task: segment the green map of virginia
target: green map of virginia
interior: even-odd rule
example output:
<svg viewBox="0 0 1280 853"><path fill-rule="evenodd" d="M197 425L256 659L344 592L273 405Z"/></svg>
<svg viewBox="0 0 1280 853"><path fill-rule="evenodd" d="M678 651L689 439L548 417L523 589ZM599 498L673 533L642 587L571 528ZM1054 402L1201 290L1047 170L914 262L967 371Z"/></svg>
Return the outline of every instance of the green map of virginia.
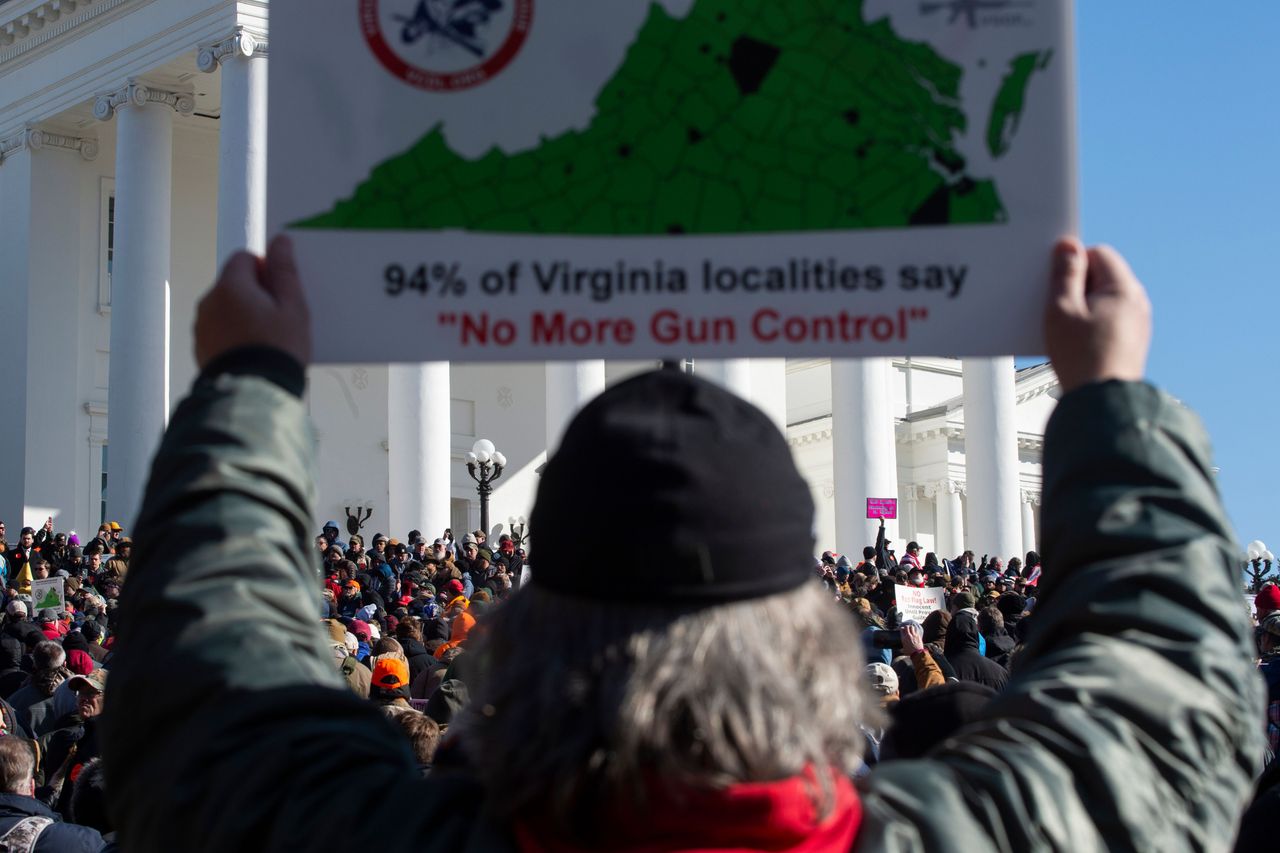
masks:
<svg viewBox="0 0 1280 853"><path fill-rule="evenodd" d="M302 228L401 230L462 229L475 232L583 235L733 234L1005 222L1006 214L993 181L971 178L953 140L968 127L958 96L964 69L940 57L930 46L899 39L886 20L865 22L859 0L697 0L686 17L675 19L655 2L619 70L600 91L590 126L551 138L526 151L508 154L495 147L477 159L465 159L450 149L439 125L408 151L378 166L353 194L330 211L294 224ZM1029 80L1051 58L1048 52L1019 56L1010 66L988 118L988 147L994 157L1006 153L1020 117Z"/></svg>
<svg viewBox="0 0 1280 853"><path fill-rule="evenodd" d="M61 599L55 589L51 588L46 591L45 596L38 602L35 603L34 608L37 611L45 609L59 609L62 605Z"/></svg>

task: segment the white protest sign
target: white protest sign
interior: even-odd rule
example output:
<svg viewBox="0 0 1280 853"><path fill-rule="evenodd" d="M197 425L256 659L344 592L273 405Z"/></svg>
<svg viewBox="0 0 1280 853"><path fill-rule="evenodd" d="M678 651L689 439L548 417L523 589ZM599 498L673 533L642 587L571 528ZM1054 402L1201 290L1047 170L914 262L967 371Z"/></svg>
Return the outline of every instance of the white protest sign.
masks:
<svg viewBox="0 0 1280 853"><path fill-rule="evenodd" d="M314 0L272 0L268 227L292 234L316 325L317 361L529 360L611 358L1031 354L1043 351L1040 319L1053 240L1077 229L1072 4L1063 0L925 3L876 0L363 0L319 15ZM336 332L330 320L348 315L379 330L374 335Z"/></svg>
<svg viewBox="0 0 1280 853"><path fill-rule="evenodd" d="M895 585L896 605L903 621L910 620L921 622L933 611L944 609L945 604L945 590L940 587L917 588L900 585Z"/></svg>
<svg viewBox="0 0 1280 853"><path fill-rule="evenodd" d="M33 579L31 583L31 591L33 603L33 616L45 609L64 611L66 607L65 594L65 578L59 577L44 579Z"/></svg>

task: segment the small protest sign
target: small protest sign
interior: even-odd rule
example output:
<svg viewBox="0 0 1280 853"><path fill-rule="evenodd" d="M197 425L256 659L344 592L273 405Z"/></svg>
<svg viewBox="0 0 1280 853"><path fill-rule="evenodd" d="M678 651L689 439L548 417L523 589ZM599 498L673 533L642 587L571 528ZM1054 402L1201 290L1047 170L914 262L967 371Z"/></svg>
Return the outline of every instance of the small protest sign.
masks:
<svg viewBox="0 0 1280 853"><path fill-rule="evenodd" d="M867 498L867 519L897 519L897 499L873 498Z"/></svg>
<svg viewBox="0 0 1280 853"><path fill-rule="evenodd" d="M942 587L917 588L900 585L896 585L896 605L902 620L910 620L920 622L932 612L943 609L945 605L944 592Z"/></svg>
<svg viewBox="0 0 1280 853"><path fill-rule="evenodd" d="M61 611L65 610L66 605L65 596L65 578L56 577L41 580L37 579L32 581L32 589L33 609L36 614L45 609L51 609Z"/></svg>

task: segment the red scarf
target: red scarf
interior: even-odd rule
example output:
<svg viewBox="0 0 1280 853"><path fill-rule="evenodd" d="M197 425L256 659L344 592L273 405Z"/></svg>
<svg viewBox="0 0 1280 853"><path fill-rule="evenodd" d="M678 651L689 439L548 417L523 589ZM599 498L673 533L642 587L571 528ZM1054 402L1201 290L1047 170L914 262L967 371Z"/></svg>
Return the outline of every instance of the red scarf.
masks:
<svg viewBox="0 0 1280 853"><path fill-rule="evenodd" d="M619 809L606 824L610 840L607 846L593 845L590 849L630 853L697 853L752 850L782 853L822 853L851 850L862 819L862 808L853 785L843 776L835 780L835 805L823 820L812 802L815 793L811 773L775 782L740 784L721 791L692 792L682 800L662 793L642 811ZM530 824L520 823L515 827L519 847L523 853L579 853L587 848L549 838Z"/></svg>

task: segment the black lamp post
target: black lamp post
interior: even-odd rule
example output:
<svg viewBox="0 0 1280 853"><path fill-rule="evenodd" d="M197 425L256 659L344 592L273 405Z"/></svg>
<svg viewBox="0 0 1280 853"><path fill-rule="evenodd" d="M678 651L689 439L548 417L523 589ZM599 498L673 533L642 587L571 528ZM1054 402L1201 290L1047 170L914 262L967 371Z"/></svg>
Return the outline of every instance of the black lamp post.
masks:
<svg viewBox="0 0 1280 853"><path fill-rule="evenodd" d="M506 464L506 457L496 450L494 444L486 439L479 439L473 446L472 451L466 454L466 464L469 473L478 484L477 490L480 498L481 518L481 529L487 537L489 533L489 498L493 490L491 483L500 477Z"/></svg>
<svg viewBox="0 0 1280 853"><path fill-rule="evenodd" d="M514 517L509 518L509 524L510 534L516 548L522 548L527 538L527 521L523 515L518 518Z"/></svg>

